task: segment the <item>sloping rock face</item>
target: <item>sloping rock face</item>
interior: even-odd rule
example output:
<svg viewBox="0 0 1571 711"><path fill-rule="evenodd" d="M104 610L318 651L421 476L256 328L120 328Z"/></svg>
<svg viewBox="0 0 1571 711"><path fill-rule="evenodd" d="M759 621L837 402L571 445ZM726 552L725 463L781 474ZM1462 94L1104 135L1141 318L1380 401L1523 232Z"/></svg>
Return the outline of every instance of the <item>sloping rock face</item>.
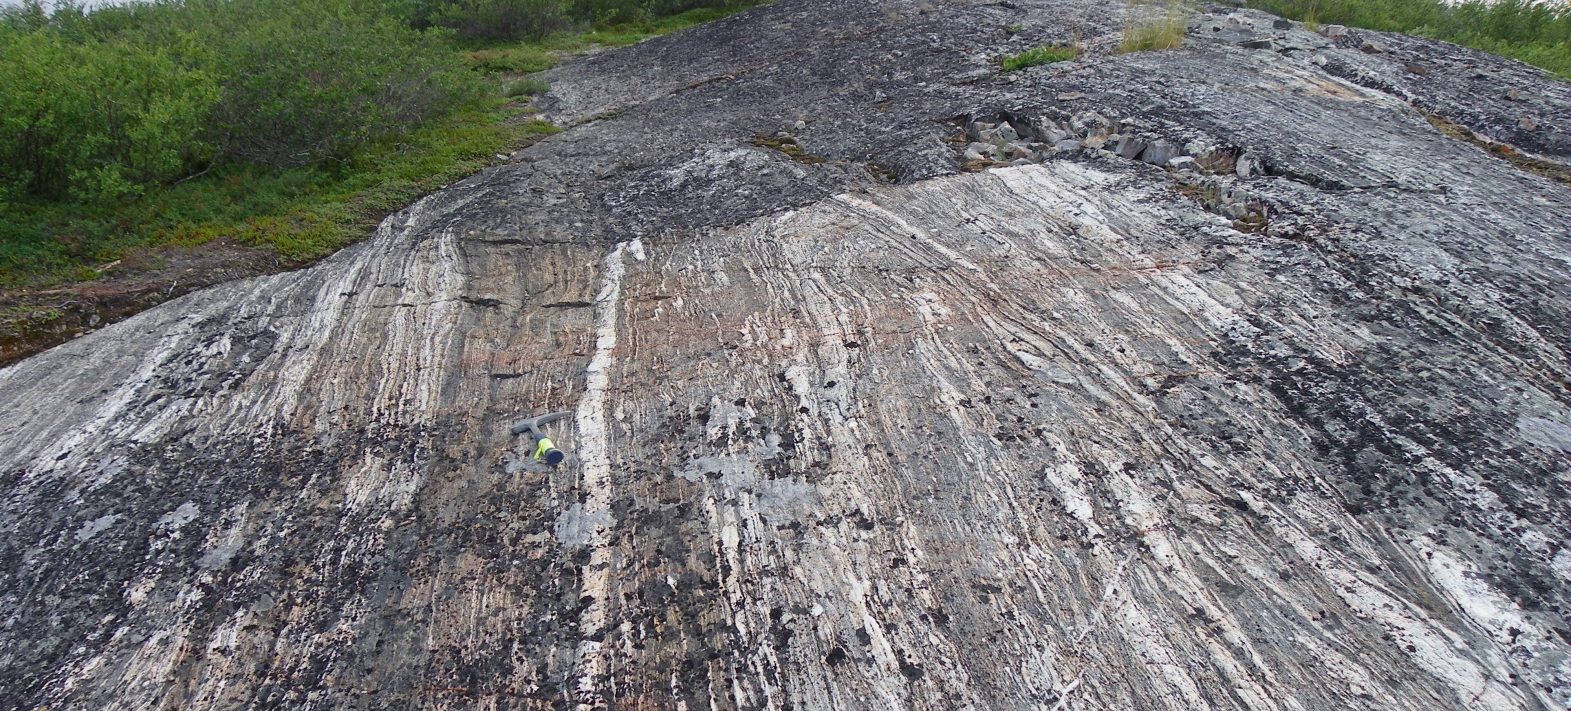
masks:
<svg viewBox="0 0 1571 711"><path fill-rule="evenodd" d="M204 290L0 371L0 708L522 708L1559 709L1571 704L1571 362L1571 191L1554 170L1570 159L1571 90L1529 68L1437 43L1348 31L1329 39L1255 13L1196 15L1186 49L1114 56L1122 8L1062 2L908 4L786 1L556 70L546 111L571 129L391 217L374 238L311 269ZM550 431L569 459L547 469L507 430L518 417L571 409ZM1000 75L996 56L1078 36L1089 48L1080 60Z"/></svg>

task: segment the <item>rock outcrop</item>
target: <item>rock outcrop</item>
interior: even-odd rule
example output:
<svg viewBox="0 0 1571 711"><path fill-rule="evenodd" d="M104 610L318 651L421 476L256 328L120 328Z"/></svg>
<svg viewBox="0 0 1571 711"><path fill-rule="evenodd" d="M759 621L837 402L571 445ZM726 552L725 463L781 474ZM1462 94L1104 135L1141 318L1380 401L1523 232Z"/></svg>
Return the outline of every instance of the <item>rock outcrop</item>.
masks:
<svg viewBox="0 0 1571 711"><path fill-rule="evenodd" d="M1252 11L1199 13L1182 50L1115 55L1121 8L1081 2L928 3L787 1L554 70L545 112L570 129L392 216L372 239L309 269L203 290L0 371L0 707L101 708L527 708L1554 709L1571 705L1571 187L1571 89L1533 69L1445 44L1331 27L1323 36ZM551 434L570 457L556 470L535 464L508 426L523 415L574 410ZM997 56L1079 36L1088 50L1077 60L1000 74Z"/></svg>

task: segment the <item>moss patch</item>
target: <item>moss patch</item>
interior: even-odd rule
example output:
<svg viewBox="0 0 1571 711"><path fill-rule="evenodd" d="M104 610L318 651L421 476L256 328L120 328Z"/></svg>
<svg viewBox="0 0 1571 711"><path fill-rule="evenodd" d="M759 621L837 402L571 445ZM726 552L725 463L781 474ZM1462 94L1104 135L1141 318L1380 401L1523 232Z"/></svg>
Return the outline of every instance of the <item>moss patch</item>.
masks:
<svg viewBox="0 0 1571 711"><path fill-rule="evenodd" d="M795 137L784 134L776 134L772 136L759 135L754 137L752 143L756 146L773 149L785 154L795 161L804 164L821 164L827 162L824 157L808 153Z"/></svg>

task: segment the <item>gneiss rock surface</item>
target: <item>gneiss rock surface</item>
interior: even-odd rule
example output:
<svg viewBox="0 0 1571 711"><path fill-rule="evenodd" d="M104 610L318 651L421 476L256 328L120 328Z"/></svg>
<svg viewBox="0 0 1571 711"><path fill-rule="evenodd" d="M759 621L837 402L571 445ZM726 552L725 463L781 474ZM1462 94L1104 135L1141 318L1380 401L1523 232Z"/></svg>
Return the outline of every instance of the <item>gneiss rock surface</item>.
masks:
<svg viewBox="0 0 1571 711"><path fill-rule="evenodd" d="M1520 65L1429 42L1341 29L1333 40L1255 13L1196 16L1185 49L1115 56L1120 5L1017 1L978 5L787 1L555 70L546 110L571 129L391 217L374 238L308 270L206 289L0 371L0 706L57 708L402 707L1257 709L1557 709L1571 704L1571 362L1571 188L1479 147L1505 141L1551 165L1568 160L1568 87ZM518 417L573 409L551 432L570 457L560 469L539 468L507 429ZM1081 59L1000 75L996 56L1079 36L1089 45ZM1017 168L965 157L976 123L1025 152ZM1420 110L1473 134L1441 133ZM1514 134L1527 107L1539 128Z"/></svg>

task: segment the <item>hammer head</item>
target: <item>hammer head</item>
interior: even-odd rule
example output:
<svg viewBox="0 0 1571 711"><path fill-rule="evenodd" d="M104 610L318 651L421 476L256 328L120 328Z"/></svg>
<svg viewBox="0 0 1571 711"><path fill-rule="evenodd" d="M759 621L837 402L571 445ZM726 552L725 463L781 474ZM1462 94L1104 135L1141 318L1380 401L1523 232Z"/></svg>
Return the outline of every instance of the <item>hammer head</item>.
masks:
<svg viewBox="0 0 1571 711"><path fill-rule="evenodd" d="M558 411L525 419L518 422L511 428L511 434L517 435L529 432L538 434L538 428L546 424L562 419L571 415L572 411Z"/></svg>

